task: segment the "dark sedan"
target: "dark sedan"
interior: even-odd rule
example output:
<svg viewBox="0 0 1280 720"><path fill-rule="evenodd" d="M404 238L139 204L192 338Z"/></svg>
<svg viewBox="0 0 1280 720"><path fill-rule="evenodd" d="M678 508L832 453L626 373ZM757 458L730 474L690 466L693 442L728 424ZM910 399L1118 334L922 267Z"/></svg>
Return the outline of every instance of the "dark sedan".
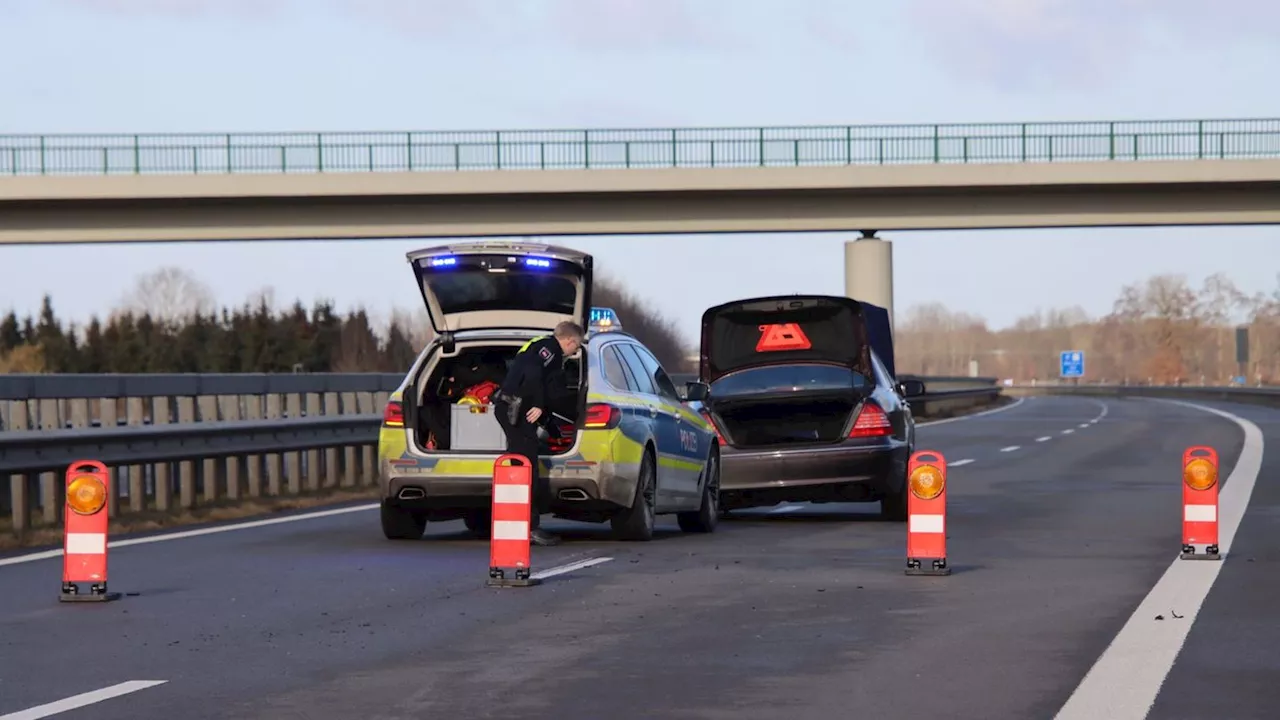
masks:
<svg viewBox="0 0 1280 720"><path fill-rule="evenodd" d="M878 306L839 296L776 296L735 301L711 308L703 313L699 381L688 383L687 396L719 432L721 447L721 506L723 510L795 502L880 502L883 519L906 521L906 467L915 442L914 420L906 399L925 393L920 381L896 382L892 335L887 312Z"/></svg>

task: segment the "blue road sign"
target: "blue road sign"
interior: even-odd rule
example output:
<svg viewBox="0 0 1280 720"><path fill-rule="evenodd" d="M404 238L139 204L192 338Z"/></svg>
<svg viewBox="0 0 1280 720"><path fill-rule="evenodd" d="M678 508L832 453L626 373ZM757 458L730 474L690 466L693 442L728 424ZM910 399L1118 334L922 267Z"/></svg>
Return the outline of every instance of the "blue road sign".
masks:
<svg viewBox="0 0 1280 720"><path fill-rule="evenodd" d="M1065 378L1080 377L1084 376L1084 353L1081 351L1063 351L1060 355L1060 375Z"/></svg>

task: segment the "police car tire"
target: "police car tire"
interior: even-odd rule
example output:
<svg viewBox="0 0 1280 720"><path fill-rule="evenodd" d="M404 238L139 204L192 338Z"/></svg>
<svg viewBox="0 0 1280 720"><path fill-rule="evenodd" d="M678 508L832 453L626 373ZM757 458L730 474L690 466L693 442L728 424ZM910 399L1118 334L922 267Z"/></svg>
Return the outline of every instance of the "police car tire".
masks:
<svg viewBox="0 0 1280 720"><path fill-rule="evenodd" d="M492 511L487 509L469 511L463 518L465 525L470 533L478 538L487 538L491 535L492 525Z"/></svg>
<svg viewBox="0 0 1280 720"><path fill-rule="evenodd" d="M715 531L720 515L720 510L718 502L720 473L719 456L714 454L708 460L706 470L709 474L708 481L703 488L699 510L677 513L677 522L682 531L687 532L710 533Z"/></svg>
<svg viewBox="0 0 1280 720"><path fill-rule="evenodd" d="M619 511L610 520L613 532L619 540L646 541L652 539L656 514L654 505L656 498L656 465L652 451L646 450L643 456L636 486L636 494L631 507Z"/></svg>
<svg viewBox="0 0 1280 720"><path fill-rule="evenodd" d="M426 518L424 513L412 511L384 499L381 503L381 525L385 538L392 540L417 540L421 538L426 528Z"/></svg>

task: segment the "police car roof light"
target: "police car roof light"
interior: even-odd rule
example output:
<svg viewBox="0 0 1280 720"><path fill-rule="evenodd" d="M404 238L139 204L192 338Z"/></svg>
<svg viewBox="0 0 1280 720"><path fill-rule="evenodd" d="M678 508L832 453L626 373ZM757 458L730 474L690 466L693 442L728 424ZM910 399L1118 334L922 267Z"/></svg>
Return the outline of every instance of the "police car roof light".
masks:
<svg viewBox="0 0 1280 720"><path fill-rule="evenodd" d="M529 267L533 267L547 269L551 268L551 260L546 258L530 257L526 257L524 260L524 264Z"/></svg>
<svg viewBox="0 0 1280 720"><path fill-rule="evenodd" d="M430 259L430 265L433 267L443 267L456 266L457 262L457 258L454 256L444 256L440 257L434 257Z"/></svg>

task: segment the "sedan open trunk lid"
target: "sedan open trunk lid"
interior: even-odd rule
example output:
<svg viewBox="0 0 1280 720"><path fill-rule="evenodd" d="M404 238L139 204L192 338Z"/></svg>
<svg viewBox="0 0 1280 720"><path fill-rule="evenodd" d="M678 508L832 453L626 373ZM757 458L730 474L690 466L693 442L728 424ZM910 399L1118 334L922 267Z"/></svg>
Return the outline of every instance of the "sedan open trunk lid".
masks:
<svg viewBox="0 0 1280 720"><path fill-rule="evenodd" d="M820 362L844 366L870 379L874 378L870 355L872 345L868 330L868 313L860 301L841 296L789 295L739 300L713 307L703 313L701 327L700 378L709 384L734 371L770 365ZM876 332L877 338L883 342L888 332ZM891 368L892 359L885 360L878 347L876 351ZM892 344L887 348L892 358Z"/></svg>

